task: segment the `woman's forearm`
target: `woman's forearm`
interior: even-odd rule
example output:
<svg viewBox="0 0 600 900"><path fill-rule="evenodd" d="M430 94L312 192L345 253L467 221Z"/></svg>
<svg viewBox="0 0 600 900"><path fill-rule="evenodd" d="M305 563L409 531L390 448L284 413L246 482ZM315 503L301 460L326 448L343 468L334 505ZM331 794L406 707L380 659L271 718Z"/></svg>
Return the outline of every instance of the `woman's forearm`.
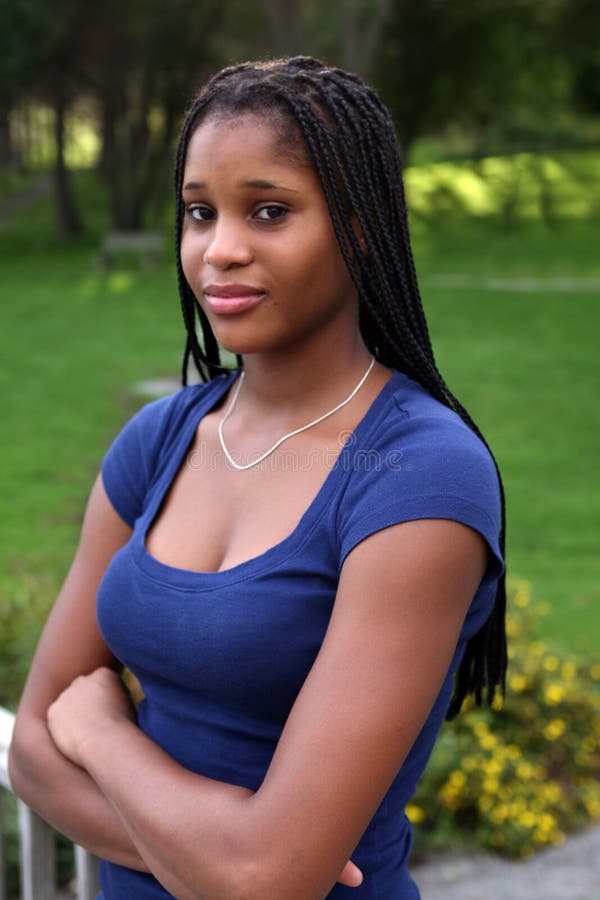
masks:
<svg viewBox="0 0 600 900"><path fill-rule="evenodd" d="M266 873L268 853L252 813L253 794L250 790L199 776L184 769L152 742L132 723L124 721L102 731L97 741L89 741L82 753L82 762L104 795L110 800L139 851L158 880L181 900L249 900L263 896L265 882L273 886L273 872ZM117 768L110 763L117 753L121 762ZM285 891L277 896L286 897Z"/></svg>
<svg viewBox="0 0 600 900"><path fill-rule="evenodd" d="M85 770L72 763L58 751L50 736L45 722L35 719L18 722L9 754L9 773L13 790L32 809L71 840L85 847L95 854L118 864L143 871L149 869L143 861L115 809Z"/></svg>

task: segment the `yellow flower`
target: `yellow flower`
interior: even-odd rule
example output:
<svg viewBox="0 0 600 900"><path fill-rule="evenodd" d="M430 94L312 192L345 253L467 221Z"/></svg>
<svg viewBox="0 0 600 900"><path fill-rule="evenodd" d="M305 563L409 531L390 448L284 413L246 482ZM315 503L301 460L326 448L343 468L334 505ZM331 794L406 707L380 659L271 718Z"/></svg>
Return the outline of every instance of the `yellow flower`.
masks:
<svg viewBox="0 0 600 900"><path fill-rule="evenodd" d="M505 753L508 759L515 761L522 757L522 752L518 745L514 744L509 744L505 749Z"/></svg>
<svg viewBox="0 0 600 900"><path fill-rule="evenodd" d="M508 637L513 638L518 637L522 633L522 629L518 623L512 618L508 618L506 622L506 633Z"/></svg>
<svg viewBox="0 0 600 900"><path fill-rule="evenodd" d="M496 758L492 758L484 763L483 770L486 776L498 776L502 772L503 766L501 762Z"/></svg>
<svg viewBox="0 0 600 900"><path fill-rule="evenodd" d="M588 813L591 818L596 818L600 816L600 797L588 797L584 799L584 804Z"/></svg>
<svg viewBox="0 0 600 900"><path fill-rule="evenodd" d="M552 706L561 703L565 696L565 689L559 682L552 682L546 686L544 697L547 704Z"/></svg>
<svg viewBox="0 0 600 900"><path fill-rule="evenodd" d="M495 795L499 788L499 782L497 778L491 777L487 777L483 779L482 786L485 791L489 794Z"/></svg>
<svg viewBox="0 0 600 900"><path fill-rule="evenodd" d="M557 803L561 798L562 792L560 786L555 782L548 782L541 787L540 789L544 799L548 803Z"/></svg>
<svg viewBox="0 0 600 900"><path fill-rule="evenodd" d="M494 696L491 707L494 711L498 711L503 709L505 704L504 698L502 694L496 693Z"/></svg>
<svg viewBox="0 0 600 900"><path fill-rule="evenodd" d="M533 775L534 771L534 767L528 762L522 762L517 765L516 770L516 774L519 779L524 781L528 781Z"/></svg>
<svg viewBox="0 0 600 900"><path fill-rule="evenodd" d="M500 825L504 823L509 817L509 811L506 805L502 804L491 810L489 817L491 821L495 824Z"/></svg>
<svg viewBox="0 0 600 900"><path fill-rule="evenodd" d="M562 719L558 718L552 720L543 730L544 737L548 740L553 741L562 736L566 729L566 722Z"/></svg>
<svg viewBox="0 0 600 900"><path fill-rule="evenodd" d="M525 828L530 829L534 827L536 823L536 816L529 810L527 810L519 816L518 822L521 826Z"/></svg>
<svg viewBox="0 0 600 900"><path fill-rule="evenodd" d="M406 813L409 819L413 824L417 824L423 822L426 818L426 814L424 810L418 805L413 803L409 803L406 807Z"/></svg>
<svg viewBox="0 0 600 900"><path fill-rule="evenodd" d="M510 689L516 693L520 693L524 691L528 686L528 679L523 675L519 673L516 673L509 678L509 685Z"/></svg>
<svg viewBox="0 0 600 900"><path fill-rule="evenodd" d="M561 677L566 680L572 680L577 673L577 667L573 661L567 661L562 664L561 670Z"/></svg>
<svg viewBox="0 0 600 900"><path fill-rule="evenodd" d="M560 662L557 656L551 655L547 655L543 660L543 666L547 671L551 672L555 671L559 668Z"/></svg>
<svg viewBox="0 0 600 900"><path fill-rule="evenodd" d="M600 680L600 663L596 663L591 666L589 670L590 677L594 680Z"/></svg>
<svg viewBox="0 0 600 900"><path fill-rule="evenodd" d="M492 808L494 804L493 799L488 795L482 795L478 800L478 806L481 812L485 813L489 812Z"/></svg>
<svg viewBox="0 0 600 900"><path fill-rule="evenodd" d="M557 823L555 818L552 814L548 813L544 813L539 817L538 827L544 831L549 833L553 831L556 827Z"/></svg>
<svg viewBox="0 0 600 900"><path fill-rule="evenodd" d="M453 787L457 788L461 788L465 786L467 779L465 773L459 770L455 770L451 772L449 778L449 782Z"/></svg>
<svg viewBox="0 0 600 900"><path fill-rule="evenodd" d="M516 606L523 608L529 604L531 592L531 584L526 581L521 581L517 583L515 592L511 599Z"/></svg>
<svg viewBox="0 0 600 900"><path fill-rule="evenodd" d="M476 721L473 726L473 730L475 734L479 737L489 734L489 729L486 723L482 721Z"/></svg>

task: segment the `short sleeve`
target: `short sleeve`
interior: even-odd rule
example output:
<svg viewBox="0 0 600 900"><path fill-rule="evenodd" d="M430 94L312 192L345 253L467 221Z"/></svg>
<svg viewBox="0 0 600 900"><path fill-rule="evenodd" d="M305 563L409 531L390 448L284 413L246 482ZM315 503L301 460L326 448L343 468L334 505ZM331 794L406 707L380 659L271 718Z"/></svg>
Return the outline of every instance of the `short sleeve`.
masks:
<svg viewBox="0 0 600 900"><path fill-rule="evenodd" d="M163 438L178 394L174 394L145 405L131 418L117 435L106 454L102 463L101 472L105 490L113 507L122 519L131 527L142 512L144 503L156 466Z"/></svg>
<svg viewBox="0 0 600 900"><path fill-rule="evenodd" d="M499 545L500 519L500 496L498 475L492 458L484 443L452 412L431 399L430 408L426 413L411 415L404 410L396 408L385 424L372 449L352 461L353 473L341 509L338 523L341 563L355 546L371 534L395 524L415 519L436 518L453 520L469 526L481 534L489 547L489 562L485 581L495 581L503 570L504 563Z"/></svg>

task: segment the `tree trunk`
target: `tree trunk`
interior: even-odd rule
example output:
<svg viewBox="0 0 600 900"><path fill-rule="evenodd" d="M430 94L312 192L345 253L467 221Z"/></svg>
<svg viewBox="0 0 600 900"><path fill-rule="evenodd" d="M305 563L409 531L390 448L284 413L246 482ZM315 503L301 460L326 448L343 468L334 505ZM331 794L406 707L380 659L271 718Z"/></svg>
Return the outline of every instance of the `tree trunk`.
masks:
<svg viewBox="0 0 600 900"><path fill-rule="evenodd" d="M8 106L2 105L0 108L0 169L8 169L14 162L10 123L10 111Z"/></svg>
<svg viewBox="0 0 600 900"><path fill-rule="evenodd" d="M54 115L54 131L56 154L54 173L55 196L58 234L61 238L66 240L79 234L82 230L82 222L77 210L72 190L70 177L65 158L65 123L66 103L61 84L56 84L53 99Z"/></svg>

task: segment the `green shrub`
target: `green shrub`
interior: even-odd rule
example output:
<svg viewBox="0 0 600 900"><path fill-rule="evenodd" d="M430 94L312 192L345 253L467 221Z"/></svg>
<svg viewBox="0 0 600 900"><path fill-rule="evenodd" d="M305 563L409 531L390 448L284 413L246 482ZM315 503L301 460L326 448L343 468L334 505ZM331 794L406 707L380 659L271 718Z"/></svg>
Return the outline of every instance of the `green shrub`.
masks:
<svg viewBox="0 0 600 900"><path fill-rule="evenodd" d="M423 780L407 812L415 827L417 853L442 845L475 845L513 857L531 856L538 849L563 842L565 835L600 816L600 664L585 662L566 655L547 643L531 638L533 621L544 612L542 604L532 605L530 587L525 581L514 584L509 593L509 670L505 702L500 697L492 709L470 709L444 727Z"/></svg>

